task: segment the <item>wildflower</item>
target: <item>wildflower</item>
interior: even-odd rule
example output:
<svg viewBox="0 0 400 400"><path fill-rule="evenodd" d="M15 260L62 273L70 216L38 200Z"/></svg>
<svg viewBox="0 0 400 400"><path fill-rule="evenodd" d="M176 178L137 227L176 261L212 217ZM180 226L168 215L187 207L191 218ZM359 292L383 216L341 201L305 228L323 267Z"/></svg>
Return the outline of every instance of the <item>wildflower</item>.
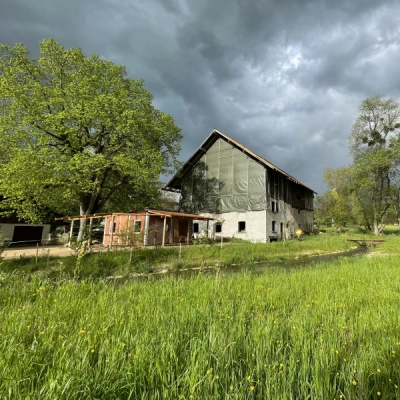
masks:
<svg viewBox="0 0 400 400"><path fill-rule="evenodd" d="M207 375L211 374L212 370L210 369L208 369L206 373L207 373Z"/></svg>
<svg viewBox="0 0 400 400"><path fill-rule="evenodd" d="M253 391L254 391L255 387L254 386L250 386L250 390Z"/></svg>
<svg viewBox="0 0 400 400"><path fill-rule="evenodd" d="M219 375L216 375L215 378L215 380L218 380L219 379Z"/></svg>
<svg viewBox="0 0 400 400"><path fill-rule="evenodd" d="M251 376L248 376L247 379L247 381L250 381L251 380Z"/></svg>
<svg viewBox="0 0 400 400"><path fill-rule="evenodd" d="M377 396L380 396L381 394L381 392L377 392Z"/></svg>
<svg viewBox="0 0 400 400"><path fill-rule="evenodd" d="M231 384L230 389L232 392L233 390L233 386Z"/></svg>
<svg viewBox="0 0 400 400"><path fill-rule="evenodd" d="M379 369L377 369L377 372L380 373L382 371Z"/></svg>
<svg viewBox="0 0 400 400"><path fill-rule="evenodd" d="M357 384L358 383L354 380L353 379L352 383L355 387Z"/></svg>

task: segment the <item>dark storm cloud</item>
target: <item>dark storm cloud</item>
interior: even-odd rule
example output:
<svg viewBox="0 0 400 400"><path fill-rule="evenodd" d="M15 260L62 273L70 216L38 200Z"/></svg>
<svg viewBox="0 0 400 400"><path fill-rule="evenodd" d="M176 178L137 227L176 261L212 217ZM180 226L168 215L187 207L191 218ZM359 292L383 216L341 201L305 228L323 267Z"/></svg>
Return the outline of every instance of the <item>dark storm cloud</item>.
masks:
<svg viewBox="0 0 400 400"><path fill-rule="evenodd" d="M3 0L0 4L0 41L11 44L22 42L36 55L39 40L51 37L68 47L79 46L88 55L94 53L127 67L129 77L145 79L146 87L153 93L155 105L173 116L184 135L181 158L184 162L205 139L214 127L233 137L319 192L324 192L323 171L329 167L334 168L348 164L347 139L361 100L379 93L399 99L400 78L398 72L400 53L398 18L400 7L397 1L346 0L290 0L262 1L228 0L192 2L185 0L148 0L144 2L105 0L68 1L54 0Z"/></svg>

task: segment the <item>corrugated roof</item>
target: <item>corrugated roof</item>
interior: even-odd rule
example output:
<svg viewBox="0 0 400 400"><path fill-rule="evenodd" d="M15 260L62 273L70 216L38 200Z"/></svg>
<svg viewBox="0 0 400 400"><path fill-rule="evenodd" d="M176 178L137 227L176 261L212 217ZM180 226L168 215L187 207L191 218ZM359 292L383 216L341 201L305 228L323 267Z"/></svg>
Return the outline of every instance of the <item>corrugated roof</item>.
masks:
<svg viewBox="0 0 400 400"><path fill-rule="evenodd" d="M220 138L222 138L237 148L241 150L253 159L265 166L279 172L295 183L300 185L316 193L314 190L305 185L294 177L247 148L227 135L217 130L213 130L212 132L183 166L167 184L166 184L164 189L169 190L180 190L181 186L181 179L193 168L212 145Z"/></svg>

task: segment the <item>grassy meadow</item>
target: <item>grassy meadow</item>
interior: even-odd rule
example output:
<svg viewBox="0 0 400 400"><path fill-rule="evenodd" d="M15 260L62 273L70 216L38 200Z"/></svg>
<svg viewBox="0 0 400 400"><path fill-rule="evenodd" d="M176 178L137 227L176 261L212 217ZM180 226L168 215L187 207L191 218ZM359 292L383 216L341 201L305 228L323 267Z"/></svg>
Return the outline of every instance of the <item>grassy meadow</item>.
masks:
<svg viewBox="0 0 400 400"><path fill-rule="evenodd" d="M400 239L392 234L385 236L386 241L367 254L299 268L284 268L284 261L333 251L350 249L345 234L328 234L304 237L304 240L255 245L240 243L188 248L176 249L156 249L144 259L145 250L96 254L84 256L75 270L77 260L41 258L38 264L25 258L0 261L0 398L9 399L371 399L399 399L400 374L400 261L398 255ZM127 274L129 270L168 268L196 265L212 266L245 261L246 267L240 273L224 276L199 273L191 278L168 277L156 280L151 274L146 279L108 280L101 277L105 273ZM276 261L276 265L257 273L252 267L257 261ZM88 265L95 275L86 277L83 272Z"/></svg>

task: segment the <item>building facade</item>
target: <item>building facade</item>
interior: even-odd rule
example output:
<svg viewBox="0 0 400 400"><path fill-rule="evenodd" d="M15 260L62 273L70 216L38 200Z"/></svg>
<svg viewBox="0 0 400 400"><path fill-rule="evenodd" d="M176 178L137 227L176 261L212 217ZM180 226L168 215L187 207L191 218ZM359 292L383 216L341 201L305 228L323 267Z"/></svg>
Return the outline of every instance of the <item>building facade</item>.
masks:
<svg viewBox="0 0 400 400"><path fill-rule="evenodd" d="M181 192L180 212L194 213L214 219L208 223L198 220L193 221L192 237L204 235L212 236L217 239L222 237L246 239L255 242L267 242L292 237L299 226L305 232L311 232L313 228L313 205L314 191L296 179L220 131L214 130L166 186L166 190Z"/></svg>

